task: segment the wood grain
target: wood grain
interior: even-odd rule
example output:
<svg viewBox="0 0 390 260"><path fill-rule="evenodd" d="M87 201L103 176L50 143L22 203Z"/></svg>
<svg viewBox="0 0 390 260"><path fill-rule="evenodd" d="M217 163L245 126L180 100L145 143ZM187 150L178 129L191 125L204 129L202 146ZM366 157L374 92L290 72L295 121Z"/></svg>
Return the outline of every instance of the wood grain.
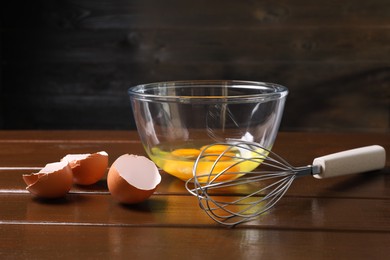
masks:
<svg viewBox="0 0 390 260"><path fill-rule="evenodd" d="M25 1L23 9L11 2L4 4L1 29L2 59L0 129L134 129L135 125L126 91L131 86L141 83L170 80L193 79L238 79L275 82L287 86L290 90L285 116L281 126L283 130L330 131L389 132L389 106L390 48L389 18L390 6L385 0L363 1L313 1L302 0L291 2L286 0L270 1L185 1L171 0L162 2L157 0L137 1L74 1L68 0L57 2L43 0L36 4Z"/></svg>
<svg viewBox="0 0 390 260"><path fill-rule="evenodd" d="M92 186L74 186L71 191L64 199L52 200L43 200L32 197L25 189L21 176L27 169L21 166L39 166L49 159L56 159L65 153L86 152L91 149L106 150L112 155L111 161L122 152L142 153L142 146L135 131L0 131L0 233L0 256L7 259L78 258L126 258L130 256L143 259L170 258L220 258L233 259L272 258L295 259L363 258L386 259L389 252L390 212L389 173L390 159L386 159L386 168L380 171L323 180L317 180L309 176L297 179L284 198L271 211L257 219L233 228L226 228L216 224L199 208L197 200L185 190L184 183L162 172L163 179L155 194L144 203L128 206L119 204L110 196L104 179ZM273 149L295 164L304 165L316 156L375 143L390 149L390 139L387 133L327 133L281 132ZM249 188L244 187L219 194L226 196L238 196Z"/></svg>
<svg viewBox="0 0 390 260"><path fill-rule="evenodd" d="M388 253L388 234L382 233L350 232L352 233L308 231L235 229L210 229L186 228L122 227L76 226L50 225L1 225L0 230L3 235L0 238L2 249L2 255L15 259L32 258L36 257L49 258L56 257L65 259L74 258L126 258L130 255L139 259L171 258L190 259L204 258L209 259L221 258L226 259L239 259L267 258L290 259L314 258L318 259L341 258L351 258L358 259L362 258L385 259ZM325 245L330 250L323 250Z"/></svg>
<svg viewBox="0 0 390 260"><path fill-rule="evenodd" d="M76 225L132 226L187 227L215 227L215 222L211 219L198 207L197 199L189 196L172 196L154 195L147 202L133 206L126 206L120 205L108 195L74 194L68 195L66 199L54 201L31 200L31 194L6 194L2 193L0 198L3 209L8 209L0 213L0 217L3 224L9 224L42 225L42 223ZM240 225L240 228L248 227L265 229L270 228L308 230L322 230L386 232L390 232L390 225L386 218L390 213L388 199L378 199L372 200L368 199L318 198L300 198L286 197L268 213L253 221ZM344 209L341 215L339 209Z"/></svg>

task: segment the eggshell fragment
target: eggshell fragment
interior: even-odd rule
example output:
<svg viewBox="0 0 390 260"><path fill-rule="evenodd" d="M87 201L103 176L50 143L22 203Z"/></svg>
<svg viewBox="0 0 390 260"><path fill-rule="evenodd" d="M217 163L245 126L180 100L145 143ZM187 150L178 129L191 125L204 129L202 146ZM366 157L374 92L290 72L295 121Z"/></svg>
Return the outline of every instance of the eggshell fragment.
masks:
<svg viewBox="0 0 390 260"><path fill-rule="evenodd" d="M155 164L147 158L143 156L126 154L119 157L112 165L109 170L107 178L107 184L112 196L120 202L127 204L139 203L149 198L153 193L161 181L161 176Z"/></svg>
<svg viewBox="0 0 390 260"><path fill-rule="evenodd" d="M60 160L63 161L67 161L72 169L73 173L73 177L74 183L81 185L90 185L95 183L99 181L103 176L105 174L108 167L108 154L103 151L92 154L71 154L67 155Z"/></svg>
<svg viewBox="0 0 390 260"><path fill-rule="evenodd" d="M65 196L71 188L73 183L73 177L72 170L67 161L62 162L57 162L48 164L42 169L37 173L27 174L23 175L23 179L28 186L26 188L29 192L38 197L45 198L57 198Z"/></svg>

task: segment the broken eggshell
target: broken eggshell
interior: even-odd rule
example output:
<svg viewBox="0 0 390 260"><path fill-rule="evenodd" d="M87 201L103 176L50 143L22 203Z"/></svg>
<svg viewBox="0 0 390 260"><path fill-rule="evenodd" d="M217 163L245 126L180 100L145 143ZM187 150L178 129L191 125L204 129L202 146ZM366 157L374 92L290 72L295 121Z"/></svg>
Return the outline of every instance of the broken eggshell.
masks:
<svg viewBox="0 0 390 260"><path fill-rule="evenodd" d="M70 190L72 186L73 182L73 177L72 170L68 162L65 161L61 162L57 162L48 164L37 173L27 174L23 174L23 179L28 186L26 188L29 192L38 197L43 198L59 198L65 196Z"/></svg>
<svg viewBox="0 0 390 260"><path fill-rule="evenodd" d="M73 173L73 177L74 183L81 185L90 185L95 183L99 181L105 174L108 167L108 154L103 151L92 154L69 154L62 158L61 161L67 161L72 169Z"/></svg>
<svg viewBox="0 0 390 260"><path fill-rule="evenodd" d="M161 176L155 164L147 158L143 156L125 154L116 159L116 160L109 169L107 180L108 187L111 194L115 199L124 204L130 204L139 203L149 198L153 193L161 181Z"/></svg>

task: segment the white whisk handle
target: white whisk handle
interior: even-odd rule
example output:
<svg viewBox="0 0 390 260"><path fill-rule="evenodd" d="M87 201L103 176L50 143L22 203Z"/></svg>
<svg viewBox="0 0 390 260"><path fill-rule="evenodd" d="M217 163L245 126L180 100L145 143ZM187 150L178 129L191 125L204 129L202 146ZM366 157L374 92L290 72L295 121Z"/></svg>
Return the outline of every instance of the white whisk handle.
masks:
<svg viewBox="0 0 390 260"><path fill-rule="evenodd" d="M377 145L373 145L350 150L348 150L320 157L314 159L312 167L319 168L321 172L313 174L313 176L319 179L325 178L365 172L377 170L384 168L386 160L386 154L385 149L381 146Z"/></svg>

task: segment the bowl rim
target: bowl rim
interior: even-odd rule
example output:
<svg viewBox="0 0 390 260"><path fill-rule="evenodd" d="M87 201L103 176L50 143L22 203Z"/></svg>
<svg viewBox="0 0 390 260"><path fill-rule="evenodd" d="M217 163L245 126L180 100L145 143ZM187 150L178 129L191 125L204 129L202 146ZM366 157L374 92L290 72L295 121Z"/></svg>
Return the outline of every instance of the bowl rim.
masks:
<svg viewBox="0 0 390 260"><path fill-rule="evenodd" d="M281 99L288 95L288 88L282 85L274 83L257 81L235 80L181 80L179 81L165 81L142 84L133 86L128 89L128 94L131 100L132 99L154 102L165 102L188 103L234 103L257 102L262 102ZM159 88L163 87L167 89L188 88L195 87L195 86L199 87L214 86L212 87L231 89L249 89L268 90L264 92L252 94L239 95L223 96L215 96L195 95L191 96L169 95L162 95L146 93L146 91L155 88Z"/></svg>

